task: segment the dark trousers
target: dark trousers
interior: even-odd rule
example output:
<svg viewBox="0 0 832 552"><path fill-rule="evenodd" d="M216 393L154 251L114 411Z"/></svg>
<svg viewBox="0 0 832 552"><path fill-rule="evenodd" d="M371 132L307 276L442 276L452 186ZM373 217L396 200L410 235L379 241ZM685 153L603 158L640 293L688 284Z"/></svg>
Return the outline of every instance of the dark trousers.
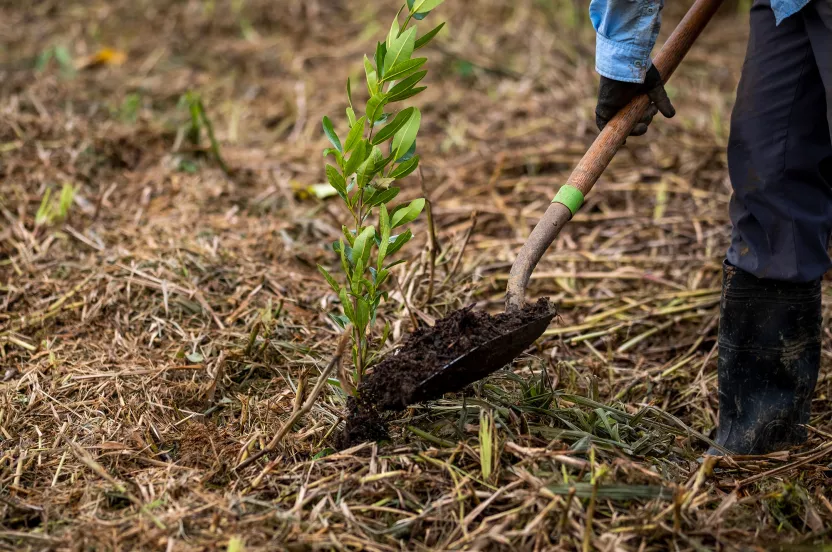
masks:
<svg viewBox="0 0 832 552"><path fill-rule="evenodd" d="M813 0L798 13L787 18L778 26L768 0L756 0L751 11L751 32L732 118L728 151L728 166L734 192L730 205L730 217L733 225L731 245L727 257L729 263L757 277L795 282L807 282L820 278L832 265L827 249L832 231L832 70L832 0Z"/></svg>

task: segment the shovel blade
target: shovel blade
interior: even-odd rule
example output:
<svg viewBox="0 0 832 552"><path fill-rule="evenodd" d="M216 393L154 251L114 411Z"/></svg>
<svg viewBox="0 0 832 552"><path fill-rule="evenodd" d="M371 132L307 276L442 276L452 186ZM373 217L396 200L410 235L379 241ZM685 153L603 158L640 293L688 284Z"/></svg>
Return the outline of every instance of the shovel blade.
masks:
<svg viewBox="0 0 832 552"><path fill-rule="evenodd" d="M474 348L445 365L439 370L420 383L414 391L409 402L414 403L437 399L446 393L455 392L487 376L506 365L521 354L543 334L554 316L554 313L548 313Z"/></svg>

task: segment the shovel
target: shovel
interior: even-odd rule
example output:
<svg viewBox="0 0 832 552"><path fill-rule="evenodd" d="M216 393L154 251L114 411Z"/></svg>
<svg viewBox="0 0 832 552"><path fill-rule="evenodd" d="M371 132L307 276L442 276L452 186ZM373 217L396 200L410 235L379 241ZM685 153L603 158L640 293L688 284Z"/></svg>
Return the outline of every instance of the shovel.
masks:
<svg viewBox="0 0 832 552"><path fill-rule="evenodd" d="M546 251L582 204L585 198L640 119L650 102L645 94L635 98L606 125L573 171L567 182L559 191L521 249L511 269L506 292L506 312L516 311L524 308L526 287L534 269ZM464 353L435 371L417 385L407 402L411 404L441 397L444 393L457 391L499 369L521 354L543 334L554 316L554 312L547 312L510 331ZM723 0L697 0L671 35L653 62L666 83L721 4Z"/></svg>

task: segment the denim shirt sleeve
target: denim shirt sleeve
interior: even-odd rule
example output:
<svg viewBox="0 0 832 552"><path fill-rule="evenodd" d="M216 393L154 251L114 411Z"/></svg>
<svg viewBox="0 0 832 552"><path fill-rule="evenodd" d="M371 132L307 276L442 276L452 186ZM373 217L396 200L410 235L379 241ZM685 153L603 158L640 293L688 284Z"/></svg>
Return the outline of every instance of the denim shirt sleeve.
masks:
<svg viewBox="0 0 832 552"><path fill-rule="evenodd" d="M591 0L589 9L591 21L596 32L596 69L599 74L614 80L639 83L643 82L647 71L651 64L650 55L657 39L661 23L661 12L665 0Z"/></svg>

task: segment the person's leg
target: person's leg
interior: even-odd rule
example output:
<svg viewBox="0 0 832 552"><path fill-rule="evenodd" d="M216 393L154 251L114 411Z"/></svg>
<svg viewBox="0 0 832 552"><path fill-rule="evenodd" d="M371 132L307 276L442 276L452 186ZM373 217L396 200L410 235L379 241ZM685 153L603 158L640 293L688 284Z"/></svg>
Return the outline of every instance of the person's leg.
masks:
<svg viewBox="0 0 832 552"><path fill-rule="evenodd" d="M735 454L764 454L806 441L807 434L804 424L809 422L811 400L817 380L820 360L821 308L821 287L819 281L799 283L760 279L725 262L718 349L719 420L716 442ZM709 454L719 454L713 448Z"/></svg>
<svg viewBox="0 0 832 552"><path fill-rule="evenodd" d="M830 129L830 138L832 142L832 0L815 0L804 9L803 16L815 59L825 91L827 121ZM828 181L832 180L832 157L823 169Z"/></svg>
<svg viewBox="0 0 832 552"><path fill-rule="evenodd" d="M806 20L818 2L811 3L801 12L784 20L777 26L768 0L754 1L751 16L751 33L732 118L728 150L729 173L734 191L730 206L733 228L728 260L731 264L758 277L784 281L806 282L821 278L832 265L827 250L829 236L832 231L832 184L819 169L832 154L824 86L818 66L818 48L814 48ZM820 55L828 65L830 54Z"/></svg>
<svg viewBox="0 0 832 552"><path fill-rule="evenodd" d="M832 184L822 170L832 154L824 88L803 15L790 17L777 26L768 0L757 0L752 8L750 40L732 119L728 151L729 171L734 191L730 206L732 241L725 263L719 334L718 380L720 409L717 443L737 454L766 453L805 440L811 399L817 379L820 356L821 308L820 279L832 264L826 250L832 228Z"/></svg>

